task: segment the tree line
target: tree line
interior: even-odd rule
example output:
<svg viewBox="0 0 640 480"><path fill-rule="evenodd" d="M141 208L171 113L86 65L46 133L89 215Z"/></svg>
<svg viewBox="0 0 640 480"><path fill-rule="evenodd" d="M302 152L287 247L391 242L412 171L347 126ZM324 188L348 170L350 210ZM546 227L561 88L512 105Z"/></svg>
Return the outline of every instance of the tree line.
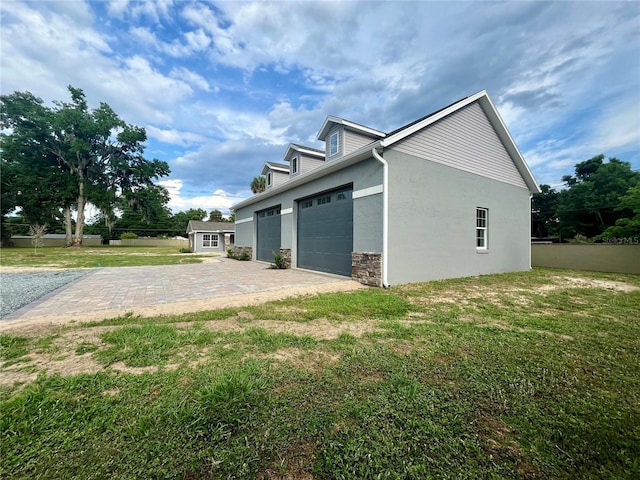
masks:
<svg viewBox="0 0 640 480"><path fill-rule="evenodd" d="M609 158L607 162L604 155L597 155L590 159L576 164L574 175L563 175L564 188L558 191L548 185L540 185L542 193L534 195L532 199L532 237L555 237L563 241L571 241L576 240L601 242L615 239L637 243L640 233L640 172L631 170L631 164L615 158Z"/></svg>

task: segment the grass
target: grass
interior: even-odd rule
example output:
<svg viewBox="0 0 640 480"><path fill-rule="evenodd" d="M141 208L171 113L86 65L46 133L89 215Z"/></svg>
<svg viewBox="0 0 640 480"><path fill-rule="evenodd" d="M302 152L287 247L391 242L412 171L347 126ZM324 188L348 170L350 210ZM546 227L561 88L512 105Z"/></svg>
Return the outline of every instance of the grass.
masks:
<svg viewBox="0 0 640 480"><path fill-rule="evenodd" d="M204 258L210 257L210 255L188 254L179 254L178 249L174 247L152 247L106 246L94 246L79 248L49 247L40 247L38 256L34 256L32 250L27 248L13 248L3 247L0 251L0 265L7 267L35 267L76 268L101 267L142 266L171 265L189 263L201 263Z"/></svg>
<svg viewBox="0 0 640 480"><path fill-rule="evenodd" d="M640 293L640 277L537 269L532 272L489 276L290 299L259 306L154 318L123 317L109 321L65 327L37 336L0 335L0 375L24 371L24 379L0 389L2 446L1 478L349 479L500 478L638 478L640 474ZM65 361L72 365L85 359L92 366L86 373L61 375L43 371ZM30 359L41 355L57 355L44 368Z"/></svg>

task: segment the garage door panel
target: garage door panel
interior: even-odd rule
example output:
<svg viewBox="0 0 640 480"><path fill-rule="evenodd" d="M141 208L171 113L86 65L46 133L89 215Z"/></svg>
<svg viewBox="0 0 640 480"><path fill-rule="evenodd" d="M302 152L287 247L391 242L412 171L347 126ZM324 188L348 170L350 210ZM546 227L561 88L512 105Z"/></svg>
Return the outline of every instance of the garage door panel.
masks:
<svg viewBox="0 0 640 480"><path fill-rule="evenodd" d="M281 242L281 223L280 206L257 212L257 246L256 259L264 261L273 261L273 253L279 253Z"/></svg>
<svg viewBox="0 0 640 480"><path fill-rule="evenodd" d="M351 276L351 256L353 245L353 214L352 189L348 188L325 193L300 201L298 205L298 267L305 268L343 275Z"/></svg>

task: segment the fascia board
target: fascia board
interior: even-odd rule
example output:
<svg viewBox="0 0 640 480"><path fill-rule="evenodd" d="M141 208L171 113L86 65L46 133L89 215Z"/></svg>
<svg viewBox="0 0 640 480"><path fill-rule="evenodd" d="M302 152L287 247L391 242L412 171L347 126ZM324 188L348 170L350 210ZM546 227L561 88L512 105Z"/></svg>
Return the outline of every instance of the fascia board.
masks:
<svg viewBox="0 0 640 480"><path fill-rule="evenodd" d="M380 141L369 144L345 156L338 160L331 162L292 179L279 186L275 187L246 199L231 207L231 211L236 211L241 208L244 208L260 201L265 200L291 189L300 186L364 160L371 157L371 148L380 148Z"/></svg>
<svg viewBox="0 0 640 480"><path fill-rule="evenodd" d="M275 166L272 164L268 162L266 162L261 172L262 175L266 174L268 170L276 171L278 172L289 173L289 169L288 169L281 167Z"/></svg>
<svg viewBox="0 0 640 480"><path fill-rule="evenodd" d="M284 160L286 161L290 161L290 157L297 152L306 154L311 156L315 156L321 158L325 157L324 153L319 152L312 150L307 149L290 143L285 153Z"/></svg>
<svg viewBox="0 0 640 480"><path fill-rule="evenodd" d="M542 193L533 174L507 128L495 106L488 95L485 95L479 102L493 127L505 148L514 162L518 170L526 184L532 194L537 193Z"/></svg>
<svg viewBox="0 0 640 480"><path fill-rule="evenodd" d="M326 137L330 130L333 124L342 125L352 130L355 130L366 134L375 136L383 139L386 135L385 133L372 128L361 125L338 117L328 116L325 120L317 136L317 140L325 141Z"/></svg>
<svg viewBox="0 0 640 480"><path fill-rule="evenodd" d="M391 136L381 140L382 147L387 147L415 133L447 116L456 111L470 104L484 96L487 96L487 92L484 90L466 98L455 104L423 120L423 121L413 125Z"/></svg>
<svg viewBox="0 0 640 480"><path fill-rule="evenodd" d="M318 140L324 141L330 129L332 124L342 124L342 119L338 117L332 116L327 116L324 122L317 135Z"/></svg>

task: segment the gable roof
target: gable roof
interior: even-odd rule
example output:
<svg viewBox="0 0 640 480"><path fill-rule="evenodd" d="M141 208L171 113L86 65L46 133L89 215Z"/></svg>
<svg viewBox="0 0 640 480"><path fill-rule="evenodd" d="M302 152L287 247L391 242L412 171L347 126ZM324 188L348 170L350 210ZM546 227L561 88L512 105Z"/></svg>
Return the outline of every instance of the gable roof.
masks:
<svg viewBox="0 0 640 480"><path fill-rule="evenodd" d="M284 158L285 161L289 161L291 157L296 153L302 153L311 156L324 159L325 157L325 151L311 147L290 143L285 153Z"/></svg>
<svg viewBox="0 0 640 480"><path fill-rule="evenodd" d="M383 138L387 135L385 133L363 125L358 124L342 118L332 116L328 116L325 120L320 130L317 135L318 140L324 141L326 138L333 125L342 125L351 130L353 130L374 138Z"/></svg>
<svg viewBox="0 0 640 480"><path fill-rule="evenodd" d="M265 175L267 172L267 170L271 170L288 174L290 170L290 169L289 165L280 163L272 162L265 162L265 163L261 172L262 175Z"/></svg>
<svg viewBox="0 0 640 480"><path fill-rule="evenodd" d="M235 232L235 224L232 222L212 222L204 221L190 220L187 227L187 233L206 232L222 233L225 232Z"/></svg>
<svg viewBox="0 0 640 480"><path fill-rule="evenodd" d="M473 95L464 98L427 116L422 118L388 134L384 139L380 140L380 144L383 148L388 147L401 140L423 129L449 115L475 102L478 102L488 119L494 130L512 159L515 165L531 193L540 193L538 185L533 175L493 103L489 97L487 92L484 90Z"/></svg>
<svg viewBox="0 0 640 480"><path fill-rule="evenodd" d="M319 167L303 175L298 176L276 187L242 201L230 208L234 211L298 186L309 182L363 160L371 158L371 152L373 148L381 152L386 148L456 112L474 102L478 102L504 147L509 154L528 188L531 193L540 193L538 185L533 175L496 109L487 92L484 90L475 94L462 99L427 115L387 134L363 126L363 128L380 133L383 137L373 141L342 157ZM342 120L336 117L328 117L317 137L328 132L327 125L329 121Z"/></svg>

